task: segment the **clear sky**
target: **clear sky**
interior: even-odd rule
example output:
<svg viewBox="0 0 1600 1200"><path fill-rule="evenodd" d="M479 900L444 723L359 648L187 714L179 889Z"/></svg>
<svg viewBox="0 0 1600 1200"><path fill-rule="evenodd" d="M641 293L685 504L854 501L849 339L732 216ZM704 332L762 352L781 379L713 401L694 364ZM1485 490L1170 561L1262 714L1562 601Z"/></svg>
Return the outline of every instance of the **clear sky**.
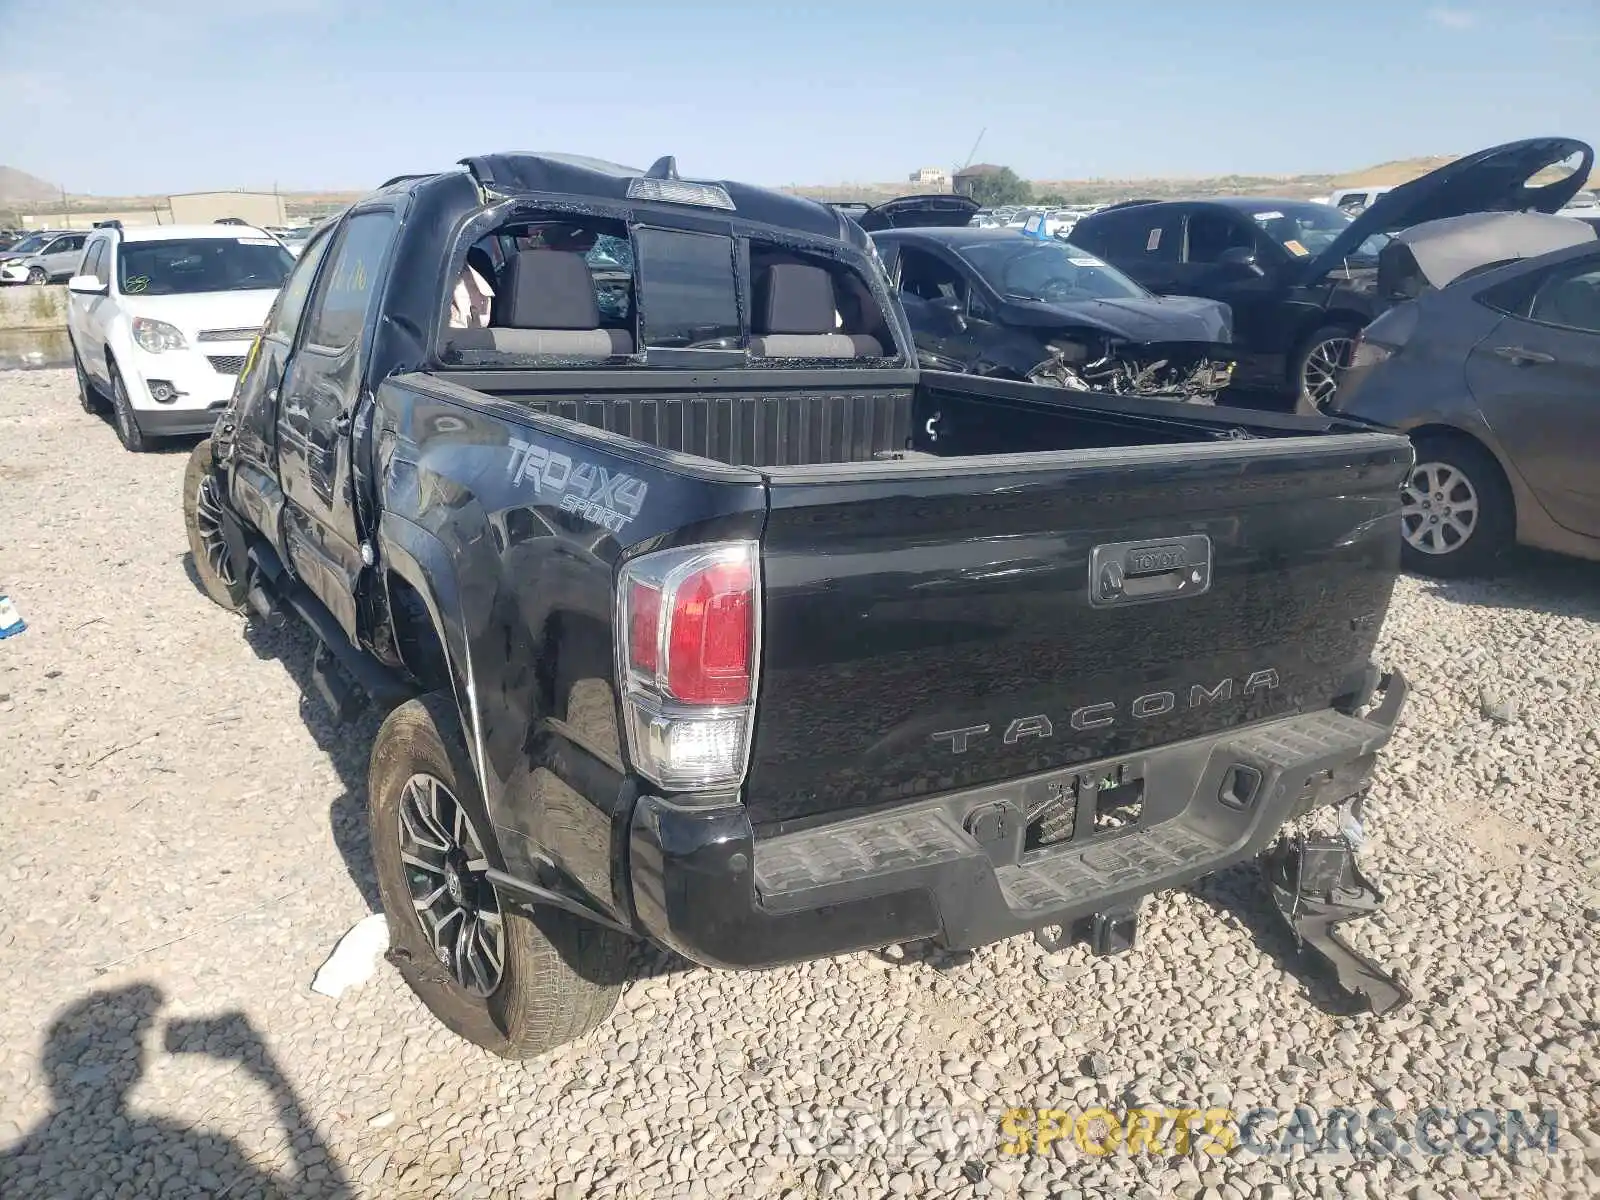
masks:
<svg viewBox="0 0 1600 1200"><path fill-rule="evenodd" d="M465 155L496 150L566 150L638 165L673 152L685 174L779 185L903 179L914 167L959 165L986 126L976 160L1006 164L1030 179L1336 171L1419 154L1460 153L1524 135L1562 134L1600 141L1600 0L973 0L642 3L636 0L547 5L481 0L458 4L397 0L0 0L0 161L81 193L119 194L280 185L283 189L367 188L394 174L439 168Z"/></svg>

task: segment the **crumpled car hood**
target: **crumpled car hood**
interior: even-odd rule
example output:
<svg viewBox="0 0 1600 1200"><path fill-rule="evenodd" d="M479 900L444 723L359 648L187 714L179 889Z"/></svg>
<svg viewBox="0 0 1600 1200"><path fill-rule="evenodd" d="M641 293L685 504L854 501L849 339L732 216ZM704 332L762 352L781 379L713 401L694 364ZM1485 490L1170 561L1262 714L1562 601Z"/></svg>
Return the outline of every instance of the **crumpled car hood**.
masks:
<svg viewBox="0 0 1600 1200"><path fill-rule="evenodd" d="M1167 296L1048 303L1016 300L1008 301L1001 316L1002 323L1034 326L1071 325L1089 327L1131 342L1178 342L1229 343L1232 339L1232 316L1227 304L1199 297Z"/></svg>

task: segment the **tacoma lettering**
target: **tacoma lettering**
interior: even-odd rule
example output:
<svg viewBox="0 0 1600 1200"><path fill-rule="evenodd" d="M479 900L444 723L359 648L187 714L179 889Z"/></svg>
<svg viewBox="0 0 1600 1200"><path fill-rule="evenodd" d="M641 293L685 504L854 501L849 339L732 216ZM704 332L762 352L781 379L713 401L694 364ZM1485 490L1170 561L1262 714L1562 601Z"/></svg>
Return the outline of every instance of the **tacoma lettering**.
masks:
<svg viewBox="0 0 1600 1200"><path fill-rule="evenodd" d="M1049 714L1030 714L1013 719L1006 724L1002 737L1004 745L1014 745L1027 738L1047 739L1054 737L1054 724ZM1128 704L1127 714L1134 720L1147 720L1170 714L1179 707L1178 691L1165 690L1139 695ZM1067 721L1073 730L1081 732L1114 726L1118 718L1118 704L1109 701L1082 706L1071 713ZM1191 709L1232 700L1235 692L1235 680L1230 677L1209 685L1198 683L1188 687L1186 707ZM983 724L942 731L930 735L934 743L947 743L952 754L966 753L974 742L991 732L991 725ZM1243 697L1277 688L1281 684L1278 672L1272 667L1251 672L1237 689Z"/></svg>

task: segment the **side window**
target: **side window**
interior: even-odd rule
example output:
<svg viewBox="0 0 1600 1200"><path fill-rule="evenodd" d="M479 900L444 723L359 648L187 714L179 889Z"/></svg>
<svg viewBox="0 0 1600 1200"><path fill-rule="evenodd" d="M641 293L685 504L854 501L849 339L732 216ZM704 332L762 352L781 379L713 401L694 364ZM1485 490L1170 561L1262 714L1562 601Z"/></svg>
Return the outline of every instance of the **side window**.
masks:
<svg viewBox="0 0 1600 1200"><path fill-rule="evenodd" d="M82 250L85 240L85 235L72 235L60 239L54 244L49 253L68 253Z"/></svg>
<svg viewBox="0 0 1600 1200"><path fill-rule="evenodd" d="M375 211L358 214L348 219L338 236L338 244L332 249L329 268L321 274L308 319L307 343L326 350L343 351L360 339L396 224L392 211Z"/></svg>
<svg viewBox="0 0 1600 1200"><path fill-rule="evenodd" d="M641 334L645 347L686 348L698 343L742 336L734 282L733 243L730 237L641 227L635 234L639 260Z"/></svg>
<svg viewBox="0 0 1600 1200"><path fill-rule="evenodd" d="M1141 240L1137 255L1147 261L1176 262L1180 259L1182 234L1182 216L1180 212L1170 211L1151 212L1139 226Z"/></svg>
<svg viewBox="0 0 1600 1200"><path fill-rule="evenodd" d="M103 285L108 281L105 269L105 260L109 242L102 238L90 242L82 263L78 269L78 274L92 276Z"/></svg>
<svg viewBox="0 0 1600 1200"><path fill-rule="evenodd" d="M1206 210L1192 212L1188 221L1188 251L1186 261L1197 264L1214 264L1220 261L1223 254L1230 249L1252 249L1254 245L1253 231L1228 213Z"/></svg>
<svg viewBox="0 0 1600 1200"><path fill-rule="evenodd" d="M1358 192L1341 197L1337 204L1339 209L1352 216L1358 214L1367 207L1367 194Z"/></svg>
<svg viewBox="0 0 1600 1200"><path fill-rule="evenodd" d="M1591 258L1567 265L1547 275L1534 295L1528 319L1539 323L1592 333L1600 333L1600 263Z"/></svg>
<svg viewBox="0 0 1600 1200"><path fill-rule="evenodd" d="M1182 236L1182 211L1156 205L1141 205L1124 210L1091 218L1086 228L1075 230L1071 242L1115 263L1130 263L1154 261L1178 261Z"/></svg>
<svg viewBox="0 0 1600 1200"><path fill-rule="evenodd" d="M925 300L954 299L965 304L967 293L965 282L954 268L929 253L908 247L901 249L900 292Z"/></svg>
<svg viewBox="0 0 1600 1200"><path fill-rule="evenodd" d="M280 337L292 345L294 341L318 267L336 236L332 231L309 243L303 250L295 266L280 292L269 319L266 332L268 336Z"/></svg>

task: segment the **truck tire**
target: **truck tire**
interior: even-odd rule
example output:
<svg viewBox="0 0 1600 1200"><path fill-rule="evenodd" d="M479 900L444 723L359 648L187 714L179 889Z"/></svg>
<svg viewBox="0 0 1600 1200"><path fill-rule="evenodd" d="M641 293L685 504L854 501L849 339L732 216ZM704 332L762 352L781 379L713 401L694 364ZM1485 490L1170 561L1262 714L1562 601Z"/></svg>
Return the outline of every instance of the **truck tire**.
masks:
<svg viewBox="0 0 1600 1200"><path fill-rule="evenodd" d="M137 416L131 405L122 376L116 364L113 360L110 365L112 389L112 412L113 422L119 439L126 450L136 453L142 452L149 448L138 422Z"/></svg>
<svg viewBox="0 0 1600 1200"><path fill-rule="evenodd" d="M1402 564L1408 571L1441 578L1457 578L1487 573L1515 537L1515 504L1501 467L1487 450L1465 437L1423 435L1415 438L1416 464L1402 491Z"/></svg>
<svg viewBox="0 0 1600 1200"><path fill-rule="evenodd" d="M243 611L247 589L243 571L233 563L221 522L220 500L217 496L211 438L207 438L195 446L188 460L183 483L183 508L187 533L195 574L205 594L221 607L234 611Z"/></svg>
<svg viewBox="0 0 1600 1200"><path fill-rule="evenodd" d="M369 770L369 826L371 847L390 934L390 957L421 1002L456 1035L509 1060L535 1057L587 1033L608 1018L625 980L631 947L627 937L557 909L541 908L531 917L505 903L483 873L488 867L503 868L452 699L439 691L404 703L389 714L376 737Z"/></svg>
<svg viewBox="0 0 1600 1200"><path fill-rule="evenodd" d="M1349 367L1358 330L1345 325L1329 325L1318 328L1300 344L1290 361L1289 382L1295 398L1295 412L1304 415L1319 415L1325 413L1338 383L1339 376Z"/></svg>

